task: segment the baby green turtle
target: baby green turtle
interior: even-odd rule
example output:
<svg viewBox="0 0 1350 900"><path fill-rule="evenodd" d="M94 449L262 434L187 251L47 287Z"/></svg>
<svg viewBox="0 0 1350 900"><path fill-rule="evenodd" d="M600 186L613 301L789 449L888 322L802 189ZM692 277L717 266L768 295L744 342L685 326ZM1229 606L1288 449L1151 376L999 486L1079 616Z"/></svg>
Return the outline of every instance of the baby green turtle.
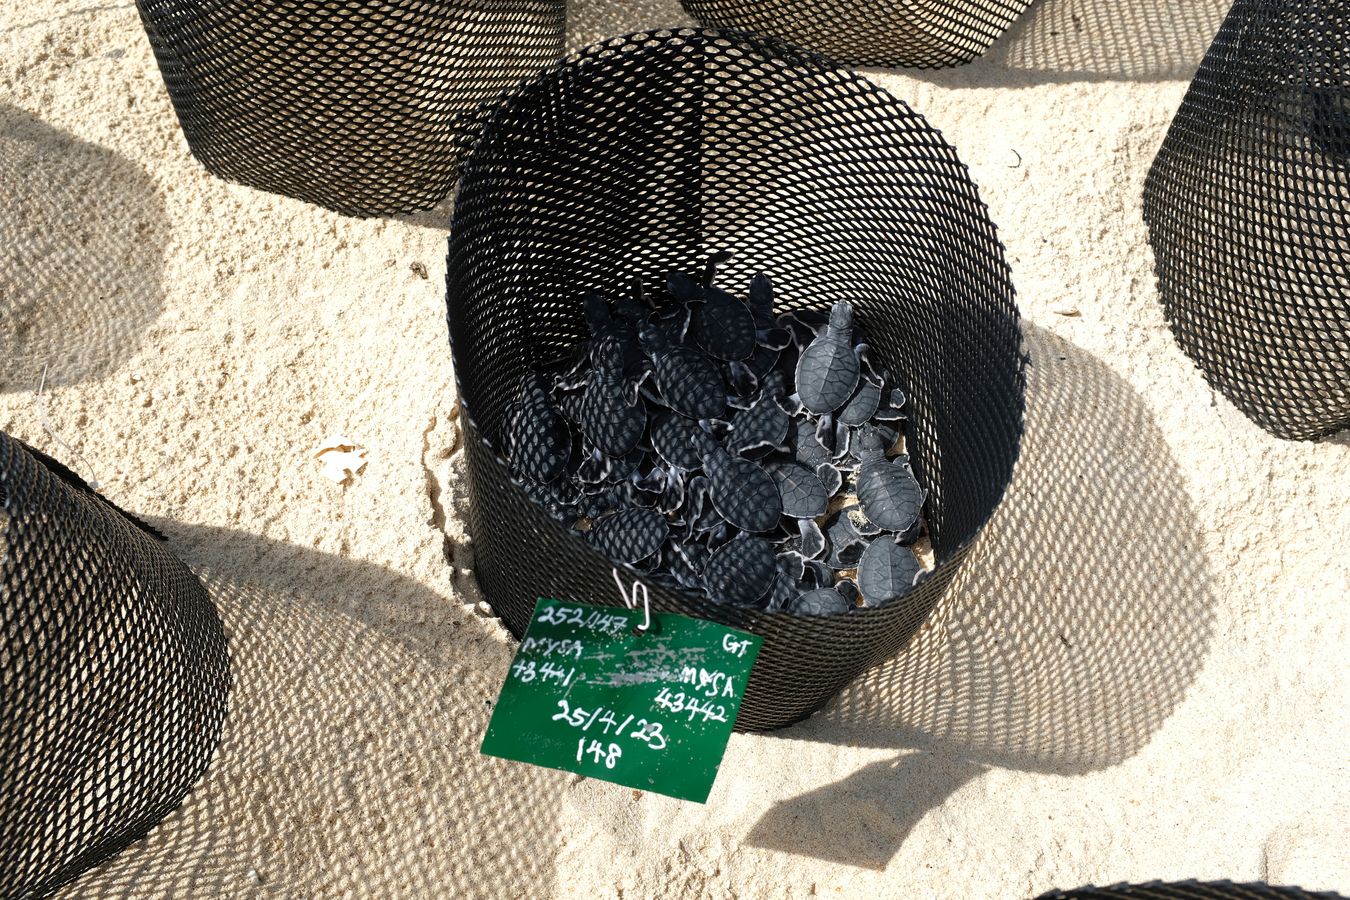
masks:
<svg viewBox="0 0 1350 900"><path fill-rule="evenodd" d="M709 493L716 512L730 524L747 532L760 533L769 531L777 526L782 516L782 502L777 485L772 476L755 462L733 456L709 435L704 434L696 438L709 484Z"/></svg>
<svg viewBox="0 0 1350 900"><path fill-rule="evenodd" d="M731 422L732 447L741 454L779 448L785 445L791 423L789 416L781 404L787 391L781 373L773 372L766 378L761 386L759 399L750 406L737 412Z"/></svg>
<svg viewBox="0 0 1350 900"><path fill-rule="evenodd" d="M799 595L788 603L787 610L792 613L800 615L822 616L835 615L846 613L852 608L847 599L838 591L830 586L813 590Z"/></svg>
<svg viewBox="0 0 1350 900"><path fill-rule="evenodd" d="M608 456L623 457L636 447L646 427L646 412L640 401L629 398L629 384L623 376L623 350L618 342L601 342L592 347L593 366L580 397L567 402L564 409L573 419L592 446Z"/></svg>
<svg viewBox="0 0 1350 900"><path fill-rule="evenodd" d="M608 303L600 295L591 294L584 298L583 307L592 335L592 348L605 343L614 343L620 347L623 360L623 372L626 377L634 377L641 373L643 365L642 353L637 341L637 333L632 324L624 318L612 318Z"/></svg>
<svg viewBox="0 0 1350 900"><path fill-rule="evenodd" d="M726 394L722 377L711 360L692 348L674 344L660 328L650 324L641 331L641 343L651 360L653 374L662 399L670 408L692 419L721 417L726 408Z"/></svg>
<svg viewBox="0 0 1350 900"><path fill-rule="evenodd" d="M768 593L777 569L777 560L769 542L763 538L742 533L713 552L704 569L705 587L710 598L740 606L753 606Z"/></svg>
<svg viewBox="0 0 1350 900"><path fill-rule="evenodd" d="M833 412L846 404L852 396L860 380L860 364L851 342L853 315L851 306L845 300L834 304L830 314L829 324L802 353L798 361L796 373L796 387L803 406L809 411L818 415Z"/></svg>
<svg viewBox="0 0 1350 900"><path fill-rule="evenodd" d="M703 463L696 442L698 434L703 430L697 422L673 412L662 412L653 417L649 434L655 453L669 467L687 472L699 469Z"/></svg>
<svg viewBox="0 0 1350 900"><path fill-rule="evenodd" d="M540 483L553 482L565 473L572 451L572 436L566 421L550 401L547 379L537 371L530 370L522 378L519 398L508 413L506 436L507 451L513 469L518 476Z"/></svg>
<svg viewBox="0 0 1350 900"><path fill-rule="evenodd" d="M879 537L871 542L863 554L858 566L858 584L865 606L878 607L907 594L913 587L921 568L913 552L888 537Z"/></svg>
<svg viewBox="0 0 1350 900"><path fill-rule="evenodd" d="M693 336L709 355L722 360L746 360L753 354L756 346L756 330L754 318L749 307L735 296L716 287L708 287L703 290L702 301L693 312L692 323Z"/></svg>
<svg viewBox="0 0 1350 900"><path fill-rule="evenodd" d="M902 533L912 528L918 520L924 500L924 491L902 460L891 460L886 457L884 441L875 429L866 429L862 436L862 448L858 454L860 462L856 490L863 512L868 519L884 530Z"/></svg>
<svg viewBox="0 0 1350 900"><path fill-rule="evenodd" d="M634 508L619 511L598 520L587 534L587 539L592 546L616 562L633 564L655 556L668 536L669 528L666 518L654 509Z"/></svg>
<svg viewBox="0 0 1350 900"><path fill-rule="evenodd" d="M768 465L767 469L776 482L781 497L783 514L791 518L802 519L813 519L825 513L829 502L829 496L824 485L815 473L798 463L784 462Z"/></svg>

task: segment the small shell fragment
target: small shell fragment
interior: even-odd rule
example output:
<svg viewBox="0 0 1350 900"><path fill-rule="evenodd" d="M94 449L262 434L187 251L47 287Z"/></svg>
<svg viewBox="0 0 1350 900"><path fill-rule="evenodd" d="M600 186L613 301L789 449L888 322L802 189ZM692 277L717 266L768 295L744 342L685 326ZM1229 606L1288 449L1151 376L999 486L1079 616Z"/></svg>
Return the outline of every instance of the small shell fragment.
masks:
<svg viewBox="0 0 1350 900"><path fill-rule="evenodd" d="M347 484L367 466L367 450L344 434L334 433L314 448L313 456L322 462L320 475L338 484Z"/></svg>

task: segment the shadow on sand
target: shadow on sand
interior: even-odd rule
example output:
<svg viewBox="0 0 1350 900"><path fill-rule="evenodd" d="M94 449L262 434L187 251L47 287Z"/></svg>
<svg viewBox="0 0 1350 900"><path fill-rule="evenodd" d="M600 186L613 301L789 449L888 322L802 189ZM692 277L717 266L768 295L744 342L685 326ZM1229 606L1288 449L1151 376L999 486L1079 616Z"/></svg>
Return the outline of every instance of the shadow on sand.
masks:
<svg viewBox="0 0 1350 900"><path fill-rule="evenodd" d="M161 280L167 235L163 202L148 174L125 157L51 127L18 107L0 103L0 392L36 389L45 364L48 384L61 385L99 377L111 371L136 350L163 307Z"/></svg>
<svg viewBox="0 0 1350 900"><path fill-rule="evenodd" d="M235 685L223 741L207 775L177 810L140 842L70 886L67 896L308 896L549 896L552 889L559 803L567 775L479 756L477 749L511 652L487 639L489 626L451 600L387 569L233 531L157 521L174 546L203 578L225 621Z"/></svg>
<svg viewBox="0 0 1350 900"><path fill-rule="evenodd" d="M966 66L936 71L907 71L916 76L947 87L1002 87L1082 81L1135 81L1190 80L1214 37L1233 0L1037 0L981 58Z"/></svg>
<svg viewBox="0 0 1350 900"><path fill-rule="evenodd" d="M1092 356L1049 333L1024 323L1030 357L1024 448L1008 494L944 598L905 652L861 677L818 715L782 736L826 743L906 750L895 758L870 765L841 782L784 802L767 812L749 836L752 845L882 870L921 817L991 766L1062 775L1084 774L1119 763L1140 751L1178 705L1203 664L1212 631L1213 602L1200 531L1182 477L1145 405L1129 385ZM859 822L857 830L824 827L840 820Z"/></svg>

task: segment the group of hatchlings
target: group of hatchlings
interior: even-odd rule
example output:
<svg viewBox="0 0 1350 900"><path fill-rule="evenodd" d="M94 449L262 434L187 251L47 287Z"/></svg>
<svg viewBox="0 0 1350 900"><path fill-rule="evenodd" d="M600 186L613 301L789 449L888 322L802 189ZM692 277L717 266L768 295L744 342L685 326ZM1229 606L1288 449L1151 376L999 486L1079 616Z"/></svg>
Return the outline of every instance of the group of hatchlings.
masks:
<svg viewBox="0 0 1350 900"><path fill-rule="evenodd" d="M666 297L648 298L641 289L612 302L593 294L583 301L592 337L550 370L529 370L506 420L505 451L514 476L532 499L614 561L630 565L653 580L705 593L716 602L809 615L827 615L883 605L909 592L926 572L910 546L924 534L921 512L925 497L904 455L887 456L901 441L904 397L865 343L848 302L836 302L827 317L803 310L774 315L772 281L762 274L751 279L747 302L713 284L716 268L729 257L720 254L709 260L701 281L676 272L666 279Z"/></svg>

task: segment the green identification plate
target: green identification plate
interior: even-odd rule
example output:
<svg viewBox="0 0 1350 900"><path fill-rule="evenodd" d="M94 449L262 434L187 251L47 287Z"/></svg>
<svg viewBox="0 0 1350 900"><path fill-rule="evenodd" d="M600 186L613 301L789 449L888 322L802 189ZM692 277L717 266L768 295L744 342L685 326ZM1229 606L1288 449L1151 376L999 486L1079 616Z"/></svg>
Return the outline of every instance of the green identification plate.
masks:
<svg viewBox="0 0 1350 900"><path fill-rule="evenodd" d="M750 671L763 639L710 621L653 612L653 629L641 636L632 633L644 620L644 611L539 600L495 708L481 749L484 754L555 768L682 799L705 802L711 790L733 726Z"/></svg>

